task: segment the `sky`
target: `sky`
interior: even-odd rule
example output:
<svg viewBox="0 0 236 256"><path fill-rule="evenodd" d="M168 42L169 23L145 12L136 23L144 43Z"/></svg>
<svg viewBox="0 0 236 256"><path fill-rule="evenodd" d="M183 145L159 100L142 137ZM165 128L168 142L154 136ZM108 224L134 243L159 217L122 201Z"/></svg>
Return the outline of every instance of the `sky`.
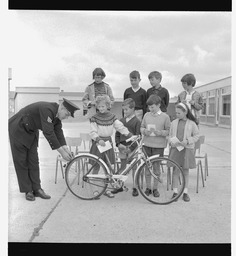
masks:
<svg viewBox="0 0 236 256"><path fill-rule="evenodd" d="M162 86L168 89L171 97L177 96L183 89L180 80L184 74L193 73L197 79L196 87L208 83L231 76L231 12L187 12L129 11L65 11L21 10L9 10L7 16L8 23L7 40L7 64L12 70L11 91L20 86L35 86L58 87L62 90L70 92L84 92L86 86L93 82L92 73L95 68L100 67L105 71L106 75L104 81L110 85L116 98L122 98L126 88L130 87L129 75L132 70L139 70L141 77L140 86L146 90L151 87L148 78L149 73L156 70L162 73Z"/></svg>

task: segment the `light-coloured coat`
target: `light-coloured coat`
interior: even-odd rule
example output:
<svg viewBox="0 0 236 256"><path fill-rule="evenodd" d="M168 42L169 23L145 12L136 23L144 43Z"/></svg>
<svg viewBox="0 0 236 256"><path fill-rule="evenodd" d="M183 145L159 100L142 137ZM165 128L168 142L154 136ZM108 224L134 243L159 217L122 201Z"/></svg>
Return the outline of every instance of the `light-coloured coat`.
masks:
<svg viewBox="0 0 236 256"><path fill-rule="evenodd" d="M199 140L199 131L198 127L194 121L187 119L184 131L184 135L183 140L188 140L188 145L187 143L186 148L189 148L194 149L195 143L196 142ZM171 125L169 135L169 143L171 143L173 138L174 136L175 138L177 134L178 122L179 124L179 119L177 118L171 122Z"/></svg>

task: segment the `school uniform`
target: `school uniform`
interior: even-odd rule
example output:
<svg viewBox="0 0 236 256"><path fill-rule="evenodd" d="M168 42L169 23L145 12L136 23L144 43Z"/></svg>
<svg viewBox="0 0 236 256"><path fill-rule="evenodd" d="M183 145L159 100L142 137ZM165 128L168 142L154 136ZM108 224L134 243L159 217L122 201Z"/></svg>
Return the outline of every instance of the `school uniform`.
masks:
<svg viewBox="0 0 236 256"><path fill-rule="evenodd" d="M169 94L168 90L164 87L161 86L161 85L157 88L155 88L155 86L152 87L147 90L147 99L153 94L158 95L161 99L161 103L160 108L162 112L167 112L167 108L169 104Z"/></svg>
<svg viewBox="0 0 236 256"><path fill-rule="evenodd" d="M23 108L9 119L9 136L13 160L18 180L19 188L20 192L36 191L41 188L40 181L38 152L37 151L39 135L39 130L41 130L49 143L50 147L54 150L66 144L65 138L63 133L61 121L57 117L57 113L59 104L50 102L39 102L33 103Z"/></svg>
<svg viewBox="0 0 236 256"><path fill-rule="evenodd" d="M146 112L146 107L147 95L146 90L145 90L141 87L140 87L136 90L132 87L130 87L126 89L124 93L124 100L128 98L132 98L135 102L135 113L137 117L138 117L141 122L142 120L142 119Z"/></svg>
<svg viewBox="0 0 236 256"><path fill-rule="evenodd" d="M189 142L188 143L184 149L180 151L174 146L171 146L169 156L170 159L173 160L179 164L182 168L187 169L191 169L196 168L195 153L195 148L194 150L195 143L199 138L199 131L197 126L196 123L189 119L185 120L175 119L176 120L172 121L169 135L169 142L171 142L174 137L178 137L179 141L187 140Z"/></svg>
<svg viewBox="0 0 236 256"><path fill-rule="evenodd" d="M120 119L120 120L126 128L127 127L131 134L132 133L134 135L139 135L140 133L140 129L141 123L139 119L134 115L128 118L126 117ZM115 142L117 147L120 145L118 144L122 144L127 147L128 146L133 142L126 142L127 137L121 134L120 132L116 131L115 136ZM128 156L128 152L127 154L126 149L124 150L119 149L119 157L122 159L126 159ZM132 143L134 144L130 146L130 150L132 151L136 148L137 144L136 143Z"/></svg>

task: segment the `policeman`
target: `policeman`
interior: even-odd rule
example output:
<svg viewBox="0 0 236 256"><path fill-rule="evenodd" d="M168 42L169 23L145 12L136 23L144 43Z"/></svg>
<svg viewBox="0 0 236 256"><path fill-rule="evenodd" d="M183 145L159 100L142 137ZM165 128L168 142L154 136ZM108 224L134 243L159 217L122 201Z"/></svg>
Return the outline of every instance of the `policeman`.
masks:
<svg viewBox="0 0 236 256"><path fill-rule="evenodd" d="M50 199L51 197L45 193L41 186L39 170L39 160L37 151L39 135L39 130L41 130L53 150L57 150L66 161L70 161L72 159L72 155L66 144L65 138L63 133L61 120L68 118L70 116L74 117L74 112L80 108L68 100L63 97L63 102L59 105L58 103L41 101L29 105L23 108L9 119L9 136L13 160L19 185L20 192L25 193L26 200L34 201L36 196L45 199Z"/></svg>

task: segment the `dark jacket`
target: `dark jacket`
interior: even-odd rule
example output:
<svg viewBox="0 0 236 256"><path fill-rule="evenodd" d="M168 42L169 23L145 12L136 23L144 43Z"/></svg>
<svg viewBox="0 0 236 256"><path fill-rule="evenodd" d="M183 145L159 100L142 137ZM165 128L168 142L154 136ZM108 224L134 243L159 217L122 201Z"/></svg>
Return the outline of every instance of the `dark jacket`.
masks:
<svg viewBox="0 0 236 256"><path fill-rule="evenodd" d="M59 105L60 104L49 102L44 102L43 101L39 102L33 103L23 108L13 116L9 120L9 135L16 140L24 145L28 148L30 148L36 137L38 140L39 130L42 131L45 137L48 141L52 149L57 149L62 146L66 144L65 138L63 133L61 120L56 117Z"/></svg>

